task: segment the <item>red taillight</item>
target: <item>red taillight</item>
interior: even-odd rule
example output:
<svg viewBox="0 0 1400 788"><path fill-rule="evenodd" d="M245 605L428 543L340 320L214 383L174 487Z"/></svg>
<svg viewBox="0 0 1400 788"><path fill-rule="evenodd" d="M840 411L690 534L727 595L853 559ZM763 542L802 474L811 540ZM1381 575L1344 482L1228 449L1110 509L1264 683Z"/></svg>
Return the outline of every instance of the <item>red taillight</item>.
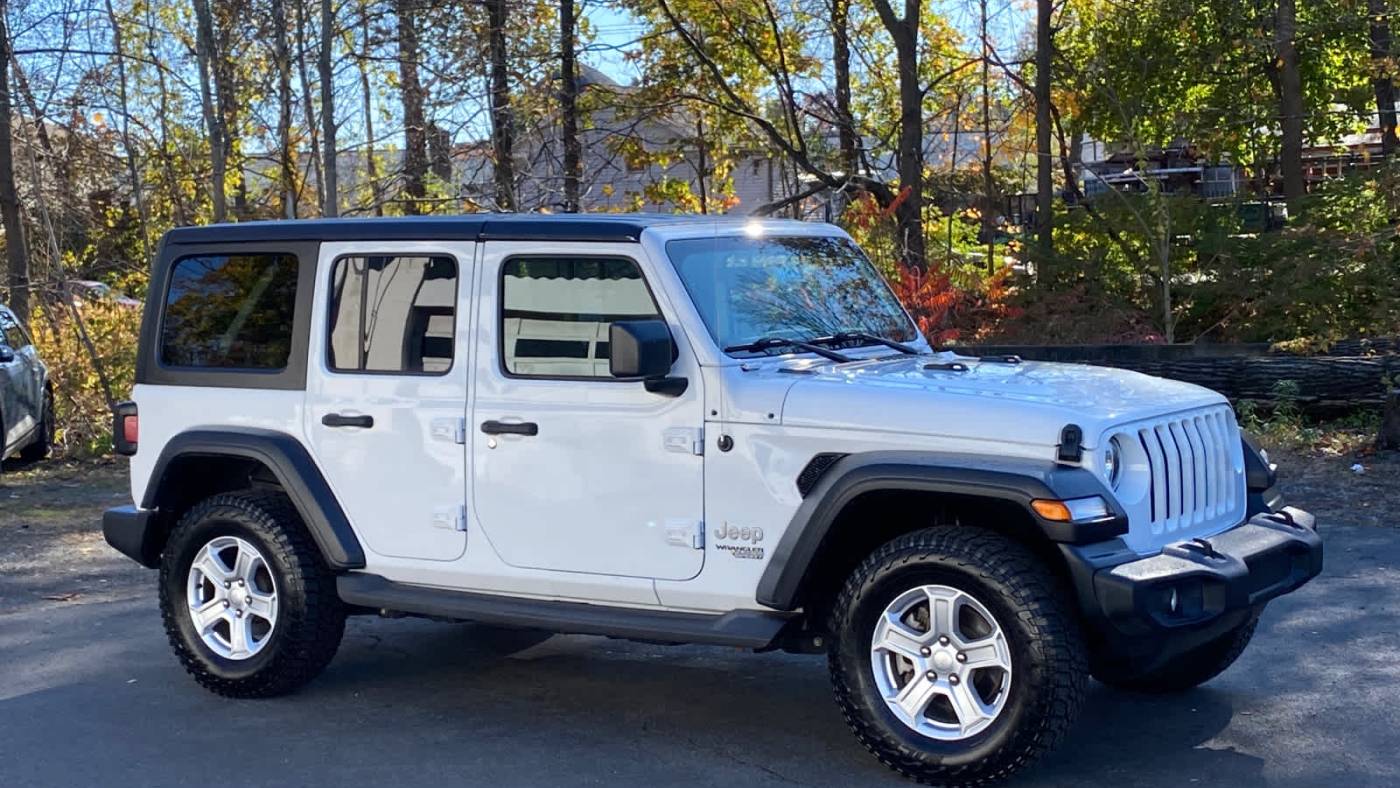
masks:
<svg viewBox="0 0 1400 788"><path fill-rule="evenodd" d="M128 401L115 404L113 415L113 442L116 453L125 456L132 456L136 454L139 435L139 421L137 413L137 405L133 402Z"/></svg>

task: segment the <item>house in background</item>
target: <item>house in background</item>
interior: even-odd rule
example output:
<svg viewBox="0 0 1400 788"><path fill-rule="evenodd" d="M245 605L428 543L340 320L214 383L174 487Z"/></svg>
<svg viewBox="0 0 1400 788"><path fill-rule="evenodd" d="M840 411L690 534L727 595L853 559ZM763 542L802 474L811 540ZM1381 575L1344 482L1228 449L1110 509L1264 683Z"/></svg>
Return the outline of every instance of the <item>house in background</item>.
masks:
<svg viewBox="0 0 1400 788"><path fill-rule="evenodd" d="M682 114L663 109L628 113L626 97L637 89L621 85L593 67L579 65L580 103L595 105L581 117L579 133L582 152L580 187L581 208L585 211L671 211L678 207L669 201L655 199L666 181L684 182L696 196L713 194L714 158L703 146L704 128L691 125ZM518 129L515 141L516 192L520 211L564 209L564 174L560 119L551 115L534 127ZM790 194L796 181L775 152L756 148L729 154L734 160L730 175L735 203L730 206L709 205L709 195L700 208L707 212L726 211L744 213ZM460 200L490 209L495 207L494 155L489 142L457 144L451 159L452 186Z"/></svg>
<svg viewBox="0 0 1400 788"><path fill-rule="evenodd" d="M1267 162L1262 174L1251 175L1244 167L1228 162L1211 162L1187 140L1177 139L1166 147L1149 149L1141 155L1127 146L1087 140L1083 143L1080 189L1086 199L1097 199L1112 189L1125 192L1145 192L1153 182L1169 193L1192 195L1209 200L1243 197L1267 201L1281 198L1278 161ZM1373 116L1373 125L1364 131L1346 135L1334 143L1323 141L1306 146L1303 151L1304 176L1309 190L1323 182L1379 166L1383 162L1381 132Z"/></svg>

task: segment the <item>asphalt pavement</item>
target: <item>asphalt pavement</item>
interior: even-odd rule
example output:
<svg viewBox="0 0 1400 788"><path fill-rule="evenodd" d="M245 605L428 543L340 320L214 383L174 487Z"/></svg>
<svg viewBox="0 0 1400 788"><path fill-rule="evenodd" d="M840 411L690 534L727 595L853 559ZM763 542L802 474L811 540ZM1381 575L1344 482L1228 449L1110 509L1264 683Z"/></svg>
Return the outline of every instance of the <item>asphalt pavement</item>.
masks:
<svg viewBox="0 0 1400 788"><path fill-rule="evenodd" d="M167 647L155 603L154 573L124 568L129 574L96 602L53 600L0 616L0 786L166 786L363 785L408 786L907 785L868 755L848 732L831 697L823 658L700 647L664 647L572 636L543 636L413 620L354 619L336 660L321 678L294 696L265 701L230 701L205 693L186 677ZM1011 783L1016 786L1400 786L1400 528L1324 527L1328 550L1326 573L1307 588L1270 606L1255 642L1233 669L1204 688L1173 697L1136 696L1093 684L1082 719L1062 748Z"/></svg>

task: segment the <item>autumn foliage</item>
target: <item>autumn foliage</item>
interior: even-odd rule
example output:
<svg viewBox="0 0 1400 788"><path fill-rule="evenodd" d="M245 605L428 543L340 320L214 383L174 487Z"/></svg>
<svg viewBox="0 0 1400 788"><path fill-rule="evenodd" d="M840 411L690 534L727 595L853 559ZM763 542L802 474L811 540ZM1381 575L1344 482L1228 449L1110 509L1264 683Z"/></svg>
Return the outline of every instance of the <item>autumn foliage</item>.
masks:
<svg viewBox="0 0 1400 788"><path fill-rule="evenodd" d="M68 457L101 456L111 449L111 414L103 387L92 358L82 342L71 310L51 301L38 309L32 323L36 345L49 370L49 378L54 390L55 413L58 425L55 452ZM141 311L105 302L79 301L77 307L116 399L125 399L133 384Z"/></svg>
<svg viewBox="0 0 1400 788"><path fill-rule="evenodd" d="M905 189L890 205L881 206L867 194L854 199L842 216L843 225L862 246L888 280L894 292L930 343L936 347L958 342L972 342L998 332L1009 322L1019 317L1022 311L1013 305L1012 270L1004 266L989 274L978 264L970 264L954 259L930 259L923 269L901 261L898 228L892 217L908 193Z"/></svg>

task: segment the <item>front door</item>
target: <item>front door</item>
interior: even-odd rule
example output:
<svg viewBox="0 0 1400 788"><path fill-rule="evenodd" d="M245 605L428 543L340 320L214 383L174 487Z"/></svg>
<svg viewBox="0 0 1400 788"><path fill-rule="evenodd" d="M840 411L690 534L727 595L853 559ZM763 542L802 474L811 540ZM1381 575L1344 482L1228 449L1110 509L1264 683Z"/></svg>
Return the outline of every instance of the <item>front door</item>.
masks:
<svg viewBox="0 0 1400 788"><path fill-rule="evenodd" d="M466 546L464 425L469 375L470 286L475 244L379 243L360 242L322 245L315 300L304 428L317 462L366 548L382 556L448 561L462 556Z"/></svg>
<svg viewBox="0 0 1400 788"><path fill-rule="evenodd" d="M663 317L670 311L648 284L646 261L638 244L485 243L482 261L474 385L471 506L489 540L506 563L519 567L674 580L696 577L703 564L702 391L696 360L672 322L677 344L673 375L688 377L689 385L679 397L649 392L641 382L612 379L608 372L609 326L613 321Z"/></svg>

